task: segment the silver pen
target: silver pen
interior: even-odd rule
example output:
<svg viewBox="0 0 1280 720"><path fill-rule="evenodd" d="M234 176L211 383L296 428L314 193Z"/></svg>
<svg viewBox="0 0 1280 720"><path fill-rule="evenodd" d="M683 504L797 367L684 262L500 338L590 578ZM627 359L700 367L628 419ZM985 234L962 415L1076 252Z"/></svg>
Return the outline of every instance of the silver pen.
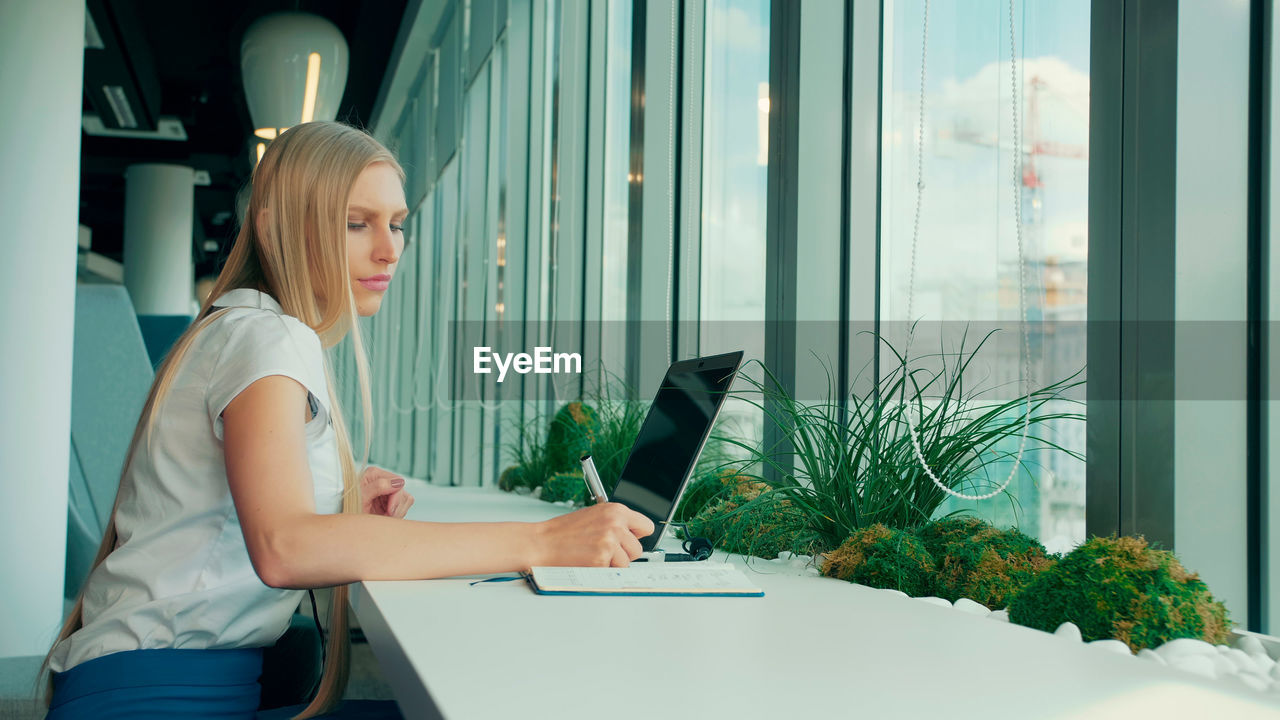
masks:
<svg viewBox="0 0 1280 720"><path fill-rule="evenodd" d="M581 457L584 478L588 491L596 504L608 502L609 500L590 454L589 453Z"/></svg>

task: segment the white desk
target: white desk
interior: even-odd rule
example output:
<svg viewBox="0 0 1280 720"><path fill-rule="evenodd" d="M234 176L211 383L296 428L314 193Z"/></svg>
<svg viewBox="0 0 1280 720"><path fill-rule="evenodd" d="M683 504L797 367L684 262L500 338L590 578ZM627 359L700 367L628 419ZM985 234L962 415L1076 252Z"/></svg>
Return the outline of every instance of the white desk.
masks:
<svg viewBox="0 0 1280 720"><path fill-rule="evenodd" d="M1126 718L1280 718L1280 705L1262 705L1250 689L1233 690L1182 672L1029 629L977 617L836 580L748 571L748 576L766 592L765 598L672 598L536 596L523 581L470 584L468 579L359 583L352 588L352 605L406 718L485 720L492 718L653 718L658 708L668 718ZM543 520L565 509L492 489L435 488L410 480L417 501L409 516L422 520Z"/></svg>

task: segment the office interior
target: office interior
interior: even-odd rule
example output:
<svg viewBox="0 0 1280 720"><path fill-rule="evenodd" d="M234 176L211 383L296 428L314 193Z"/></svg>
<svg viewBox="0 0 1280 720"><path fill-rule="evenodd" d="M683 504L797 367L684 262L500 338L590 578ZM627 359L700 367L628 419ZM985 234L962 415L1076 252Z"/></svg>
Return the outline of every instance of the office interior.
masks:
<svg viewBox="0 0 1280 720"><path fill-rule="evenodd" d="M746 375L803 401L851 412L851 396L892 405L874 390L906 347L928 359L960 357L991 331L967 377L1003 401L1068 378L1061 417L1038 426L1023 449L1016 424L972 494L1003 488L987 500L945 499L934 515L963 512L1027 533L1051 553L1067 553L1092 536L1141 535L1198 573L1241 631L1280 635L1280 553L1272 552L1280 507L1272 324L1280 293L1272 284L1273 156L1276 15L1271 0L450 0L167 2L156 0L20 0L0 4L0 105L4 289L0 376L0 453L8 470L0 526L0 575L9 589L0 628L0 658L15 665L45 653L91 561L154 366L191 320L236 237L254 164L275 135L304 120L341 120L365 128L395 152L406 173L406 246L380 312L360 325L371 362L373 426L365 426L350 341L329 355L355 443L368 437L368 462L434 486L496 487L528 433L567 403L612 393L645 402L673 361L743 349ZM539 346L581 357L582 373L475 373L472 348L483 344L531 354ZM785 431L746 382L716 426L743 446L774 448ZM390 698L372 653L361 662L368 692ZM274 63L241 51L256 27L263 48L294 59ZM768 477L802 477L788 461Z"/></svg>

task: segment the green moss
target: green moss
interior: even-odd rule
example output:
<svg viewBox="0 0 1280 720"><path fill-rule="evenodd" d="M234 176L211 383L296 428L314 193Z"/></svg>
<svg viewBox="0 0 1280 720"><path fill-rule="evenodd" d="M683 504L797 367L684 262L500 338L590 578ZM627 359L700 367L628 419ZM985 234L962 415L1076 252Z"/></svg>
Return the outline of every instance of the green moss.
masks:
<svg viewBox="0 0 1280 720"><path fill-rule="evenodd" d="M896 589L914 597L932 595L935 566L934 560L920 539L907 532L889 528L881 523L856 531L835 550L827 554L822 569L824 575L877 588Z"/></svg>
<svg viewBox="0 0 1280 720"><path fill-rule="evenodd" d="M730 496L726 499L712 500L687 523L689 535L705 538L727 552L770 559L785 551L801 554L812 554L816 538L808 526L805 514L780 492L765 493L769 485L746 476L732 474L715 479Z"/></svg>
<svg viewBox="0 0 1280 720"><path fill-rule="evenodd" d="M542 488L541 499L548 502L572 501L576 504L586 504L587 496L582 470L556 473L548 478Z"/></svg>
<svg viewBox="0 0 1280 720"><path fill-rule="evenodd" d="M951 601L966 597L993 609L1004 608L1011 597L1020 591L1040 573L1051 567L1054 563L1040 543L1015 529L1001 530L975 518L954 516L931 523L920 530L919 535L936 563L935 594Z"/></svg>
<svg viewBox="0 0 1280 720"><path fill-rule="evenodd" d="M685 491L675 514L675 522L688 522L698 514L718 500L724 500L737 495L745 500L753 499L769 486L733 468L723 467L702 474L693 480Z"/></svg>
<svg viewBox="0 0 1280 720"><path fill-rule="evenodd" d="M547 460L552 472L561 472L579 469L581 457L592 451L592 445L600 428L598 416L594 409L584 403L576 401L565 405L556 412L549 426L546 446Z"/></svg>
<svg viewBox="0 0 1280 720"><path fill-rule="evenodd" d="M687 523L724 493L725 489L714 474L706 474L693 479L684 492L674 515L674 522Z"/></svg>
<svg viewBox="0 0 1280 720"><path fill-rule="evenodd" d="M525 467L521 465L514 465L505 469L499 477L498 484L500 490L511 492L520 487L527 487L527 473Z"/></svg>
<svg viewBox="0 0 1280 720"><path fill-rule="evenodd" d="M1133 651L1156 646L1177 638L1195 638L1216 644L1227 642L1231 626L1225 607L1213 598L1204 582L1184 568L1171 552L1151 548L1142 537L1095 537L1068 553L1057 565L1036 577L1026 588L1012 598L1009 607L1010 621L1051 632L1067 620L1078 626L1085 641L1114 638L1125 642Z"/></svg>
<svg viewBox="0 0 1280 720"><path fill-rule="evenodd" d="M926 549L937 558L942 554L950 544L967 540L988 525L979 519L969 516L959 515L944 518L929 522L919 529L917 534L925 544Z"/></svg>

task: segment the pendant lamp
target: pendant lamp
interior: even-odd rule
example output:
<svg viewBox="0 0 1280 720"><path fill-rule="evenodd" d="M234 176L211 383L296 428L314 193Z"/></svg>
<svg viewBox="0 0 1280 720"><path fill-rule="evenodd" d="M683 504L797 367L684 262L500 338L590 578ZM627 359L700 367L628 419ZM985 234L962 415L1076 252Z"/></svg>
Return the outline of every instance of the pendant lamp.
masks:
<svg viewBox="0 0 1280 720"><path fill-rule="evenodd" d="M267 15L254 22L245 33L241 45L241 71L249 112L254 125L254 134L267 143L289 127L304 122L335 119L344 90L348 69L348 47L340 30L327 19L305 12L281 12Z"/></svg>

